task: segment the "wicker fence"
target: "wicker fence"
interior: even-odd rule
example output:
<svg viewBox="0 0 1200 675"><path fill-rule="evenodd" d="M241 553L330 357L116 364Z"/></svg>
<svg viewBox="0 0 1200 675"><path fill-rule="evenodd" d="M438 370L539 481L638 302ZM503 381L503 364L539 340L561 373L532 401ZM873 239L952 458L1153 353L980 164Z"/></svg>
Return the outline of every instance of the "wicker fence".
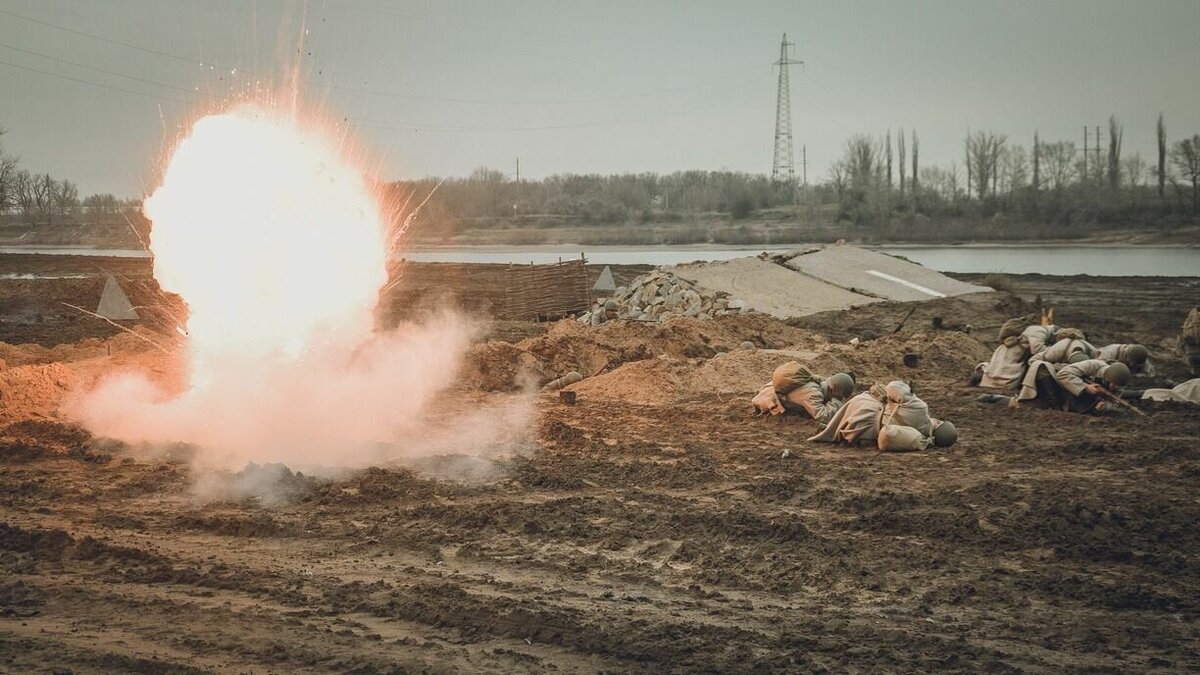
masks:
<svg viewBox="0 0 1200 675"><path fill-rule="evenodd" d="M393 271L394 285L383 302L389 315L399 317L434 301L440 304L449 304L502 319L519 320L555 319L588 309L591 302L591 286L585 260L580 258L551 264L537 265L444 263L403 263Z"/></svg>

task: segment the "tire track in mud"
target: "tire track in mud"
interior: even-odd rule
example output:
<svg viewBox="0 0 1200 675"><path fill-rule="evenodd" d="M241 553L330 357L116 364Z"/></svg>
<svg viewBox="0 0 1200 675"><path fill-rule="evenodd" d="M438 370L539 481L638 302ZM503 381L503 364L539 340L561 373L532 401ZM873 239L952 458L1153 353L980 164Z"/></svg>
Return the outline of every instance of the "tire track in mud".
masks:
<svg viewBox="0 0 1200 675"><path fill-rule="evenodd" d="M45 451L0 462L0 669L159 672L263 670L281 672L789 672L804 671L1107 672L1200 670L1200 540L1197 536L1200 415L1183 407L1150 407L1152 424L1129 418L1082 418L1055 411L1002 409L978 404L958 373L911 371L931 409L956 422L964 436L954 449L902 455L807 444L816 426L796 418L752 419L747 399L712 395L665 407L583 399L574 407L539 397L538 442L532 452L497 462L495 476L481 483L453 483L403 468L369 469L333 482L303 483L292 502L270 509L248 499L198 505L189 492L193 477L186 465L106 450L110 455Z"/></svg>

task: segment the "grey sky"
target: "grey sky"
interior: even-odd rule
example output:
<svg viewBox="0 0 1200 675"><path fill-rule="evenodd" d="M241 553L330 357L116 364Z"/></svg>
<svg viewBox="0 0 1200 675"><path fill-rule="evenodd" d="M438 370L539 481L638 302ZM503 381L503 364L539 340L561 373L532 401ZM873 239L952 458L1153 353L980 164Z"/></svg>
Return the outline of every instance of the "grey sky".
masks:
<svg viewBox="0 0 1200 675"><path fill-rule="evenodd" d="M809 181L820 181L849 133L918 128L923 164L959 161L967 127L995 129L1028 146L1036 128L1044 139L1082 141L1083 125L1105 125L1110 113L1125 123L1126 151L1154 157L1154 118L1163 110L1171 138L1200 133L1200 2L1103 0L1043 2L975 2L964 0L909 2L634 2L313 0L305 4L268 1L0 0L0 125L8 129L3 145L30 169L77 181L83 194L102 190L135 196L152 187L157 163L191 113L258 78L275 81L297 56L307 72L306 90L339 119L346 117L387 178L466 174L479 165L511 172L518 155L524 175L724 168L767 173L771 167L776 77L770 68L785 30L807 67L791 72L797 168L802 143L808 146Z"/></svg>

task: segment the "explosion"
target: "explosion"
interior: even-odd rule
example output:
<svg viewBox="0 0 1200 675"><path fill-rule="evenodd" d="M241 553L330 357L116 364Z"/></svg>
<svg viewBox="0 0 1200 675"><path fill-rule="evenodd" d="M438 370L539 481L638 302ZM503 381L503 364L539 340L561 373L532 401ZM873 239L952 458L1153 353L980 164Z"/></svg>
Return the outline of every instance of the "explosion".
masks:
<svg viewBox="0 0 1200 675"><path fill-rule="evenodd" d="M182 393L167 393L139 374L125 373L106 380L76 405L75 416L94 433L133 443L189 443L196 446L201 467L236 469L248 462L282 462L294 468L351 467L452 448L443 432L432 450L425 413L434 396L451 384L473 332L465 321L447 313L421 325L406 325L385 334L373 331L374 308L387 277L387 229L377 201L363 176L328 140L289 117L259 107L249 106L200 119L171 156L160 187L145 201L145 214L154 222L151 241L155 276L164 290L179 294L188 306L186 350L189 380ZM476 419L468 441L477 448L524 425L526 417L508 412L492 423Z"/></svg>
<svg viewBox="0 0 1200 675"><path fill-rule="evenodd" d="M187 328L193 350L202 357L233 348L244 355L269 356L277 352L296 357L323 332L333 339L360 339L371 330L373 306L387 277L385 228L376 202L362 177L324 138L306 133L292 120L252 106L231 112L202 118L177 148L166 169L162 185L144 203L144 212L154 224L151 239L155 276L163 289L181 295L190 309Z"/></svg>

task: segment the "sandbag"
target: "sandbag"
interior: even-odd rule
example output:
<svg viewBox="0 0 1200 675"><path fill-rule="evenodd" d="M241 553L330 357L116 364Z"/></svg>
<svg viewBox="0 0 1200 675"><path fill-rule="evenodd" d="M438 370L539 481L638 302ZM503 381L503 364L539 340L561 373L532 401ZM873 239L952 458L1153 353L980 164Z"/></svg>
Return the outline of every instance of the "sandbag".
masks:
<svg viewBox="0 0 1200 675"><path fill-rule="evenodd" d="M1019 337L1027 324L1026 320L1019 318L1014 318L1006 321L1002 324L999 330L998 338L1002 343L1006 338L1013 337Z"/></svg>
<svg viewBox="0 0 1200 675"><path fill-rule="evenodd" d="M773 384L766 384L751 401L757 413L764 414L779 415L784 412L784 408L778 397Z"/></svg>
<svg viewBox="0 0 1200 675"><path fill-rule="evenodd" d="M1079 329L1071 327L1060 328L1054 335L1053 338L1055 342L1066 339L1075 340L1086 340L1085 334Z"/></svg>
<svg viewBox="0 0 1200 675"><path fill-rule="evenodd" d="M882 425L910 427L915 429L924 436L929 436L932 432L932 425L927 404L911 392L909 385L903 381L896 380L889 383L885 389L887 398L882 419Z"/></svg>
<svg viewBox="0 0 1200 675"><path fill-rule="evenodd" d="M789 361L777 367L772 374L772 383L778 395L785 395L797 388L811 382L820 382L819 378L815 376L809 368L795 361Z"/></svg>
<svg viewBox="0 0 1200 675"><path fill-rule="evenodd" d="M896 452L915 451L923 450L931 443L931 439L914 428L900 425L887 425L880 430L878 438L878 446L880 450Z"/></svg>
<svg viewBox="0 0 1200 675"><path fill-rule="evenodd" d="M1190 311L1183 324L1181 334L1183 340L1192 344L1200 344L1200 307L1196 307Z"/></svg>

